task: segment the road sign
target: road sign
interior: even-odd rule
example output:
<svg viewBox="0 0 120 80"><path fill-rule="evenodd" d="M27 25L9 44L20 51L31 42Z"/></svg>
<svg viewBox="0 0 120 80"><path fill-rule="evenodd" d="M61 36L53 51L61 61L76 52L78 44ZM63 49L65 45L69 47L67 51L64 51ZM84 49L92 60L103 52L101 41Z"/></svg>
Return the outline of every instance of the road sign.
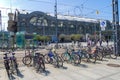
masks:
<svg viewBox="0 0 120 80"><path fill-rule="evenodd" d="M102 31L106 29L105 28L107 25L105 20L101 20L100 22L100 26Z"/></svg>
<svg viewBox="0 0 120 80"><path fill-rule="evenodd" d="M100 21L100 27L106 27L106 22L107 21L104 20Z"/></svg>
<svg viewBox="0 0 120 80"><path fill-rule="evenodd" d="M105 29L105 27L101 27L101 30L104 31Z"/></svg>

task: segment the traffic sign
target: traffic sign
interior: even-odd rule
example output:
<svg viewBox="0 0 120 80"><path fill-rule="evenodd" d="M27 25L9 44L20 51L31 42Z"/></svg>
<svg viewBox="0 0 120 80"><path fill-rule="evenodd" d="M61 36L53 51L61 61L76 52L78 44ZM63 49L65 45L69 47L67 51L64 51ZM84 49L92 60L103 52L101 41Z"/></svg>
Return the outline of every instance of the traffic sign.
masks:
<svg viewBox="0 0 120 80"><path fill-rule="evenodd" d="M100 21L100 27L106 27L107 25L106 26L106 22L107 21L104 20Z"/></svg>
<svg viewBox="0 0 120 80"><path fill-rule="evenodd" d="M101 20L100 23L101 30L104 31L106 26L107 26L106 21L105 20Z"/></svg>
<svg viewBox="0 0 120 80"><path fill-rule="evenodd" d="M104 31L105 31L105 27L101 27L101 30Z"/></svg>

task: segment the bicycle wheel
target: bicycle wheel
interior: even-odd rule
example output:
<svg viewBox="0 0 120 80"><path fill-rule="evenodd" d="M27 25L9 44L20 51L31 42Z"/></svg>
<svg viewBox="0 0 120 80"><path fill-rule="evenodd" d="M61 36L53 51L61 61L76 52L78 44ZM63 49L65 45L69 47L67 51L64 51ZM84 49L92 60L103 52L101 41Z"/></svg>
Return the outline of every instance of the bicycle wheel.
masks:
<svg viewBox="0 0 120 80"><path fill-rule="evenodd" d="M71 59L70 58L69 54L65 53L61 54L61 56L62 60L67 62Z"/></svg>
<svg viewBox="0 0 120 80"><path fill-rule="evenodd" d="M53 63L53 59L52 58L48 56L48 55L47 53L44 57L44 59L45 63L49 64L50 62L52 64Z"/></svg>
<svg viewBox="0 0 120 80"><path fill-rule="evenodd" d="M56 55L54 55L52 59L52 63L56 69L56 67L60 67L59 66L58 56Z"/></svg>
<svg viewBox="0 0 120 80"><path fill-rule="evenodd" d="M117 59L118 54L114 53L111 52L110 58L111 57L113 59Z"/></svg>
<svg viewBox="0 0 120 80"><path fill-rule="evenodd" d="M95 52L94 54L89 54L89 61L94 62L92 63L96 63L97 56Z"/></svg>
<svg viewBox="0 0 120 80"><path fill-rule="evenodd" d="M43 61L41 63L41 59L40 62L39 61L36 65L36 70L37 72L41 71L45 71L45 65Z"/></svg>
<svg viewBox="0 0 120 80"><path fill-rule="evenodd" d="M30 65L32 61L32 58L29 56L25 56L25 58L24 56L22 60L23 64L28 65Z"/></svg>
<svg viewBox="0 0 120 80"><path fill-rule="evenodd" d="M41 71L45 71L45 67L44 56L41 54L40 54L39 58L40 68L43 70Z"/></svg>
<svg viewBox="0 0 120 80"><path fill-rule="evenodd" d="M4 61L4 65L9 79L10 79L10 71L9 73L10 68L9 63L6 61Z"/></svg>
<svg viewBox="0 0 120 80"><path fill-rule="evenodd" d="M79 55L75 54L73 54L73 56L74 64L77 65L81 63L81 57Z"/></svg>
<svg viewBox="0 0 120 80"><path fill-rule="evenodd" d="M16 60L13 60L14 65L16 74L18 75L19 69L18 71L18 66L16 58L14 59Z"/></svg>
<svg viewBox="0 0 120 80"><path fill-rule="evenodd" d="M102 61L103 59L103 53L102 52L98 52L97 55L97 59Z"/></svg>
<svg viewBox="0 0 120 80"><path fill-rule="evenodd" d="M61 57L59 56L57 56L58 65L59 67L63 67L63 61Z"/></svg>
<svg viewBox="0 0 120 80"><path fill-rule="evenodd" d="M45 71L45 64L42 58L40 61L40 69L43 71Z"/></svg>

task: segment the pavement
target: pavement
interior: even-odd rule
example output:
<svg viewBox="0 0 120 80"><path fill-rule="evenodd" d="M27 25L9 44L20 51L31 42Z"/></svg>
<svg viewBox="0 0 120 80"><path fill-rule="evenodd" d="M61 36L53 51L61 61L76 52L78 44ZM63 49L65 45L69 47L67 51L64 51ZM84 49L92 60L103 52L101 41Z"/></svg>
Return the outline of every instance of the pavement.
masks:
<svg viewBox="0 0 120 80"><path fill-rule="evenodd" d="M119 57L116 59L114 59L104 58L103 61L98 61L94 64L95 63L90 63L83 61L82 60L81 64L76 66L77 65L67 64L69 63L64 63L64 66L60 68L56 68L52 66L54 65L49 64L45 64L46 68L46 71L44 72L36 72L36 70L31 66L27 66L23 65L21 60L24 55L24 51L18 51L17 56L18 57L22 57L20 58L19 59L19 74L17 75L14 74L12 80L120 80L120 57ZM0 60L1 60L0 63L0 80L9 80L5 69L3 63L2 57L3 57L2 54L4 53L0 53ZM41 52L45 52L45 50L41 50ZM112 64L113 66L109 66L108 64ZM58 51L61 52L62 52L62 50ZM119 66L114 66L116 65L117 65Z"/></svg>
<svg viewBox="0 0 120 80"><path fill-rule="evenodd" d="M71 64L65 63L64 62L64 67L60 68L54 68L53 65L47 64L46 65L46 71L44 72L38 72L38 74L34 68L29 66L29 67L24 65L20 66L19 67L19 75L17 76L18 75L13 75L14 80L120 80L120 66L116 67L113 67L106 65L110 63L111 64L116 64L120 65L120 57L116 59L108 59L106 58L102 61L97 61L97 63L96 64L92 63L88 63L83 61L82 62L80 65L76 66ZM9 80L7 76L6 72L4 68L0 68L0 80Z"/></svg>

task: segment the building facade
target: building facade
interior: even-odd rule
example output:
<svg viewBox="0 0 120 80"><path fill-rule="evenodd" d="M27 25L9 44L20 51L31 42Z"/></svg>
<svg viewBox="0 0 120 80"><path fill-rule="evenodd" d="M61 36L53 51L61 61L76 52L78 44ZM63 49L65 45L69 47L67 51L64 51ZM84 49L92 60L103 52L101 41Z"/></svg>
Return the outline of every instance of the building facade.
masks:
<svg viewBox="0 0 120 80"><path fill-rule="evenodd" d="M57 14L58 18L56 22L56 18L50 14L44 13L39 11L35 11L29 14L27 13L28 14L23 14L19 13L17 16L17 31L20 32L20 31L24 31L31 34L32 33L36 33L42 35L50 35L48 36L56 35L56 27L57 27L57 31L58 35L63 34L67 35L74 34L94 34L95 32L99 32L100 30L100 20L87 18L79 17L63 15L58 15ZM112 30L112 26L110 22L111 21L107 21L107 25L106 30ZM56 24L57 22L57 25Z"/></svg>

